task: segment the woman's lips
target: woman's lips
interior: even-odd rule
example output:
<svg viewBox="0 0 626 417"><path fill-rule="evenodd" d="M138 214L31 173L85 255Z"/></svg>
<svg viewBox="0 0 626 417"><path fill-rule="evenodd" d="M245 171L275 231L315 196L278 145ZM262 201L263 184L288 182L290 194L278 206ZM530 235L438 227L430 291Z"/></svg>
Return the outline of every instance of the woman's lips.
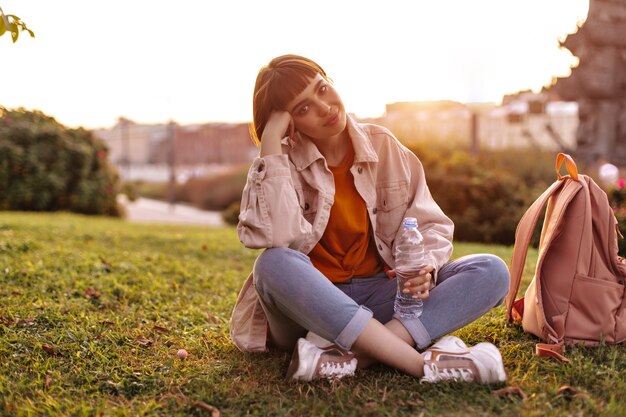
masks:
<svg viewBox="0 0 626 417"><path fill-rule="evenodd" d="M337 112L328 119L324 125L325 127L329 127L334 125L338 122L339 118L339 112Z"/></svg>

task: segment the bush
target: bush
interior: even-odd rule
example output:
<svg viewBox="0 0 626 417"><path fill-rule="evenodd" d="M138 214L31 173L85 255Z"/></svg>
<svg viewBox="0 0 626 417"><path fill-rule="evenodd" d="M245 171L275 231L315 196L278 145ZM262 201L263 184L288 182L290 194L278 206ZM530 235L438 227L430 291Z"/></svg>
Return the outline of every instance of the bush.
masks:
<svg viewBox="0 0 626 417"><path fill-rule="evenodd" d="M247 176L248 166L236 166L227 172L208 177L194 177L189 179L185 184L180 187L180 200L189 202L195 206L207 210L216 210L221 211L226 209L234 203L240 201Z"/></svg>
<svg viewBox="0 0 626 417"><path fill-rule="evenodd" d="M471 242L494 243L509 245L514 243L517 224L526 210L545 188L556 179L553 167L554 155L548 152L526 151L519 152L482 150L480 155L474 156L463 150L440 147L435 149L424 144L413 145L413 150L423 163L428 185L434 199L455 224L455 240Z"/></svg>
<svg viewBox="0 0 626 417"><path fill-rule="evenodd" d="M231 204L226 210L222 211L222 217L224 221L228 224L233 225L238 225L238 217L240 213L240 202L236 201Z"/></svg>
<svg viewBox="0 0 626 417"><path fill-rule="evenodd" d="M50 211L64 210L86 214L121 215L116 199L119 185L119 177L114 167L108 162L106 145L89 131L82 129L69 129L39 111L27 111L23 109L11 110L0 107L0 191L0 210Z"/></svg>

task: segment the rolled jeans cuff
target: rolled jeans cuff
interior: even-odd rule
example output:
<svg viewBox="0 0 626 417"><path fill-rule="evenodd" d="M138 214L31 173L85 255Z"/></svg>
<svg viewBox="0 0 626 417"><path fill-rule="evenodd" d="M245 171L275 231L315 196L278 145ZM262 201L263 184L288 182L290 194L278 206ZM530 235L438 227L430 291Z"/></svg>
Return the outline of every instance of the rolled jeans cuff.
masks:
<svg viewBox="0 0 626 417"><path fill-rule="evenodd" d="M415 318L403 318L399 316L394 314L394 318L400 321L412 337L416 344L416 349L421 351L425 349L432 344L432 340L428 332L420 320Z"/></svg>
<svg viewBox="0 0 626 417"><path fill-rule="evenodd" d="M337 337L335 343L346 350L350 350L352 345L364 329L368 322L373 316L372 311L366 307L360 306L356 313Z"/></svg>

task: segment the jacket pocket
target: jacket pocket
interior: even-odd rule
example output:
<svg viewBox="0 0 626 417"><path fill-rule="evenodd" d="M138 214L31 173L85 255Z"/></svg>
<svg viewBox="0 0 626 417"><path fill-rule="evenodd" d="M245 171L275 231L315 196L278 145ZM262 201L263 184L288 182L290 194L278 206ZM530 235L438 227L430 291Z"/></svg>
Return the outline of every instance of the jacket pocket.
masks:
<svg viewBox="0 0 626 417"><path fill-rule="evenodd" d="M302 214L308 222L312 225L314 221L317 214L317 208L318 204L319 192L313 188L309 187L296 186L295 188Z"/></svg>
<svg viewBox="0 0 626 417"><path fill-rule="evenodd" d="M574 279L570 301L565 327L565 337L576 340L597 341L604 340L609 343L615 343L616 315L621 304L624 291L623 285L613 282L577 274Z"/></svg>
<svg viewBox="0 0 626 417"><path fill-rule="evenodd" d="M390 246L401 224L407 209L408 199L408 183L404 181L382 183L377 186L377 195L376 204L377 214L376 218L377 226L377 234Z"/></svg>

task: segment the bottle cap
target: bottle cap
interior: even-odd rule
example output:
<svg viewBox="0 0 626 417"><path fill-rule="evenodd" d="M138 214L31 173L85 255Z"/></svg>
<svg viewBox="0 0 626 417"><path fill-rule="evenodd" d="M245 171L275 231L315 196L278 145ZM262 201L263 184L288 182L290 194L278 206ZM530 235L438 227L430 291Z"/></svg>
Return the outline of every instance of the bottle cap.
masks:
<svg viewBox="0 0 626 417"><path fill-rule="evenodd" d="M403 221L403 227L406 228L416 228L418 224L417 223L417 219L414 217L405 217Z"/></svg>

